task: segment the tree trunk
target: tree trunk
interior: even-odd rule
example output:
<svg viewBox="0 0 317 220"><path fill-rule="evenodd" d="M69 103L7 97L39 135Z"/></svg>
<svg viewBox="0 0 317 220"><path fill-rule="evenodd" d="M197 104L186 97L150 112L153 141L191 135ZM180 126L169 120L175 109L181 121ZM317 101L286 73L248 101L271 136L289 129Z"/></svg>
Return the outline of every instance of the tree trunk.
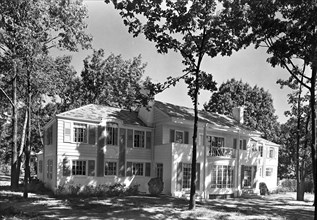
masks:
<svg viewBox="0 0 317 220"><path fill-rule="evenodd" d="M300 174L299 169L300 171L299 164L299 158L300 138L301 119L301 100L302 84L300 84L298 97L297 114L297 133L296 158L296 174L297 192L297 197L296 197L298 201L303 201L303 196L301 196L301 190L300 179L302 179L302 177ZM301 83L303 83L303 76L301 79Z"/></svg>
<svg viewBox="0 0 317 220"><path fill-rule="evenodd" d="M316 79L317 65L315 64L312 68L311 86L310 91L311 94L310 99L310 105L312 117L312 133L311 152L312 162L313 170L314 190L314 207L315 205L314 219L317 219L316 206L317 205L316 200L317 193L316 180L316 134L316 117L315 106L316 104L315 99L315 95Z"/></svg>
<svg viewBox="0 0 317 220"><path fill-rule="evenodd" d="M23 197L26 198L28 197L28 187L30 175L30 154L31 136L31 103L32 99L31 92L31 85L30 80L31 75L30 74L30 70L28 70L28 111L27 109L28 115L28 128L27 143L25 147L25 166L24 185L24 190Z"/></svg>
<svg viewBox="0 0 317 220"><path fill-rule="evenodd" d="M12 90L12 139L11 160L11 188L14 189L18 189L19 181L18 159L17 154L17 140L18 120L17 99L17 65L15 59L13 62L13 69Z"/></svg>
<svg viewBox="0 0 317 220"><path fill-rule="evenodd" d="M304 197L305 183L305 179L301 179L299 182L299 186L297 186L297 201L304 201Z"/></svg>
<svg viewBox="0 0 317 220"><path fill-rule="evenodd" d="M196 181L196 165L197 145L197 136L198 116L198 102L199 82L199 69L197 69L196 72L195 86L194 99L194 122L193 141L192 158L192 162L191 171L192 169L191 176L191 180L190 199L189 208L190 210L195 209L196 204L195 201Z"/></svg>

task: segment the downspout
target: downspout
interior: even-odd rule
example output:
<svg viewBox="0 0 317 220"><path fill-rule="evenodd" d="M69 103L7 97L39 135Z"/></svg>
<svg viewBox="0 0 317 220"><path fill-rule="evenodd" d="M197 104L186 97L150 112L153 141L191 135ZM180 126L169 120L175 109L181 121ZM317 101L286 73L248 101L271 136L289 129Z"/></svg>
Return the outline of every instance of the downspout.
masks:
<svg viewBox="0 0 317 220"><path fill-rule="evenodd" d="M205 201L207 199L206 188L206 167L207 161L206 163L207 158L207 154L206 150L207 150L206 144L207 128L208 123L206 123L204 127L203 138L204 154L204 158L203 165L204 169L203 170L203 189L204 197Z"/></svg>

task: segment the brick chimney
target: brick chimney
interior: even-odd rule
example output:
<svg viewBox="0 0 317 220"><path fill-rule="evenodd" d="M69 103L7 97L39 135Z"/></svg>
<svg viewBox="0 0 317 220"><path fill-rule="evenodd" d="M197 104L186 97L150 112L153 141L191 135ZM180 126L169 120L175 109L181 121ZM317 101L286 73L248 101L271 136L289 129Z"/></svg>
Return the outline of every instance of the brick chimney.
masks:
<svg viewBox="0 0 317 220"><path fill-rule="evenodd" d="M241 107L234 107L232 111L233 115L233 117L239 124L243 124L244 122L244 107L240 106Z"/></svg>

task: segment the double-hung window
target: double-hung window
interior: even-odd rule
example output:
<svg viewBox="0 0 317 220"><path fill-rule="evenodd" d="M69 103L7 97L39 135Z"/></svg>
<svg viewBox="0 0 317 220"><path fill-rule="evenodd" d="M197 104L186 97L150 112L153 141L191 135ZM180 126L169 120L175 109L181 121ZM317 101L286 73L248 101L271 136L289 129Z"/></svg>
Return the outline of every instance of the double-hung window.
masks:
<svg viewBox="0 0 317 220"><path fill-rule="evenodd" d="M184 143L184 132L182 131L175 131L175 142L178 143Z"/></svg>
<svg viewBox="0 0 317 220"><path fill-rule="evenodd" d="M134 147L139 148L144 148L145 144L145 132L143 131L135 130L134 133Z"/></svg>
<svg viewBox="0 0 317 220"><path fill-rule="evenodd" d="M191 164L189 163L184 163L183 166L183 177L182 188L185 189L189 189L191 185Z"/></svg>
<svg viewBox="0 0 317 220"><path fill-rule="evenodd" d="M144 163L132 163L132 175L141 176L145 175L144 174Z"/></svg>
<svg viewBox="0 0 317 220"><path fill-rule="evenodd" d="M117 162L106 162L105 165L105 175L117 175Z"/></svg>
<svg viewBox="0 0 317 220"><path fill-rule="evenodd" d="M84 160L73 160L72 163L72 175L86 175L86 161Z"/></svg>
<svg viewBox="0 0 317 220"><path fill-rule="evenodd" d="M87 126L86 124L74 123L73 126L73 138L74 142L85 143L87 143Z"/></svg>
<svg viewBox="0 0 317 220"><path fill-rule="evenodd" d="M270 147L268 153L268 158L269 158L273 159L274 157L274 148L272 147Z"/></svg>
<svg viewBox="0 0 317 220"><path fill-rule="evenodd" d="M266 168L266 176L268 177L272 176L273 172L273 168Z"/></svg>
<svg viewBox="0 0 317 220"><path fill-rule="evenodd" d="M118 145L118 128L112 127L107 127L107 137L106 139L107 145Z"/></svg>

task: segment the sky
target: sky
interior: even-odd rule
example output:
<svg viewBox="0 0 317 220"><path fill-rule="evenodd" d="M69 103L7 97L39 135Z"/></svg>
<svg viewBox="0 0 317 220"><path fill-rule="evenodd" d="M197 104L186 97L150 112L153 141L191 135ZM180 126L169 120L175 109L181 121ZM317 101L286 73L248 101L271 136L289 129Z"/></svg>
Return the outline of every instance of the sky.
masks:
<svg viewBox="0 0 317 220"><path fill-rule="evenodd" d="M92 47L97 50L101 48L105 50L105 58L112 53L116 55L121 54L124 59L131 59L141 54L143 62L148 64L145 70L144 76L149 76L153 82L164 82L168 76L181 76L184 67L181 62L181 56L175 52L171 52L167 54L161 54L157 53L154 43L148 41L141 35L135 38L129 33L120 16L119 11L115 10L112 4L105 4L103 0L85 0L83 4L87 5L89 18L87 20L88 27L87 32L93 36ZM287 79L289 76L285 69L271 67L266 61L268 57L264 48L254 49L254 46L249 46L248 48L235 52L229 57L220 57L213 58L205 57L202 64L202 70L212 74L214 79L217 83L218 88L224 82L233 78L248 83L252 87L256 85L262 87L272 95L273 99L273 103L279 123L284 123L288 119L284 116L284 112L290 108L287 102L287 95L291 91L286 88L281 89L279 85L275 83L279 79ZM177 105L194 108L190 98L187 94L187 87L182 81L175 87L170 88L155 96L155 99ZM79 74L83 68L83 59L88 55L92 55L92 50L88 50L72 53L73 59L72 64ZM199 97L199 108L202 109L203 105L210 99L211 93L206 91L202 91Z"/></svg>

